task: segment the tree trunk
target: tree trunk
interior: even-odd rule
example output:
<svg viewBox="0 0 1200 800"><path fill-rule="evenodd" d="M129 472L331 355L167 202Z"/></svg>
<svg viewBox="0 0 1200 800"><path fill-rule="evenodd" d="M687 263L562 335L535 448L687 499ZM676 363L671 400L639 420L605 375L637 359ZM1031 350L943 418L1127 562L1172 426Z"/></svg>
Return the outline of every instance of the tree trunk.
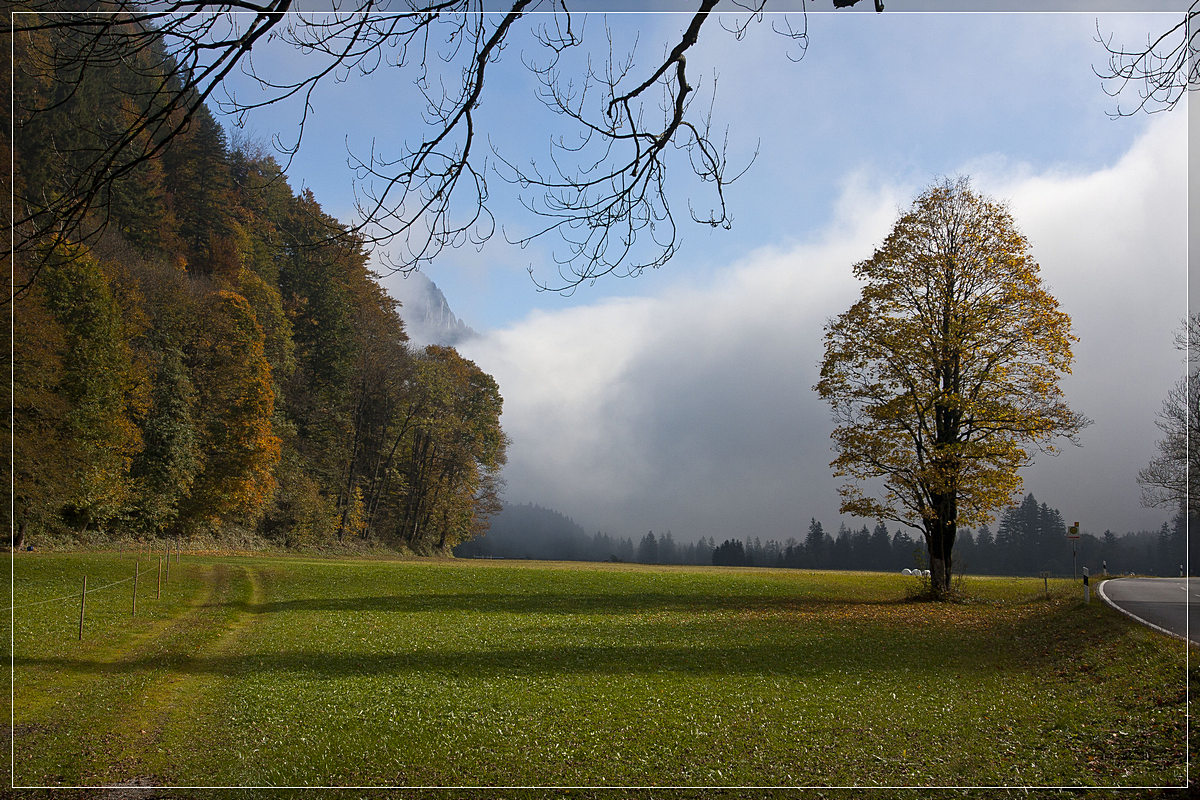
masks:
<svg viewBox="0 0 1200 800"><path fill-rule="evenodd" d="M931 578L931 590L934 598L942 598L948 595L951 586L952 570L952 550L956 536L957 500L954 491L939 495L934 495L932 499L937 510L937 516L926 520L927 541Z"/></svg>
<svg viewBox="0 0 1200 800"><path fill-rule="evenodd" d="M935 597L941 598L947 595L949 591L951 572L950 560L937 557L931 555L930 561L931 565L931 589Z"/></svg>
<svg viewBox="0 0 1200 800"><path fill-rule="evenodd" d="M351 451L348 459L344 466L338 499L338 505L341 511L337 538L341 540L346 529L350 514L356 475L355 466L358 460L363 436L362 430L364 423L365 406L367 402L367 390L363 381L360 385L353 421L354 426Z"/></svg>

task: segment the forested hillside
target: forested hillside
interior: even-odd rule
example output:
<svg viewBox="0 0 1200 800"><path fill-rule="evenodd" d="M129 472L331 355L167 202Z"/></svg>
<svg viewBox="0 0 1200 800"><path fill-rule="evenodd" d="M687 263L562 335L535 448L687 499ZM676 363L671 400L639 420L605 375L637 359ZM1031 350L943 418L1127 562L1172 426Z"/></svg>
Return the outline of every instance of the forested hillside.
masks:
<svg viewBox="0 0 1200 800"><path fill-rule="evenodd" d="M220 124L202 104L186 122L176 108L161 126L145 125L143 156L92 201L83 226L57 233L53 215L66 213L58 199L81 191L76 181L106 154L131 117L154 120L162 87L176 80L171 62L148 55L105 61L71 74L70 42L49 29L14 38L14 139L4 143L16 166L13 217L41 234L39 244L14 257L13 423L14 543L105 537L256 536L285 547L368 541L422 551L444 550L479 533L497 506L498 473L505 460L506 439L498 423L502 401L496 381L448 347L409 348L401 309L378 285L361 242L322 209L310 192L295 193L273 157L252 145L231 147ZM166 131L186 123L185 131L166 143Z"/></svg>

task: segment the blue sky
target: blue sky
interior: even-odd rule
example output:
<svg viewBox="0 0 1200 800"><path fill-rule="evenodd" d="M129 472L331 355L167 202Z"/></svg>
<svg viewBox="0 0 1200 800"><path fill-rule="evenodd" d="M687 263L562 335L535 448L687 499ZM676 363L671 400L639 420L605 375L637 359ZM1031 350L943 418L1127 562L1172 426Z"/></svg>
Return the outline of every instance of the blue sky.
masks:
<svg viewBox="0 0 1200 800"><path fill-rule="evenodd" d="M552 309L605 296L644 293L686 262L690 271L714 269L749 246L811 234L831 219L830 197L848 173L867 169L923 184L980 159L1006 159L1025 168L1078 169L1114 161L1148 120L1144 116L1110 121L1103 113L1115 108L1091 70L1104 64L1104 51L1093 41L1098 17L1090 13L851 14L809 13L810 48L798 64L788 59L797 49L770 29L771 16L740 41L712 24L689 59L705 99L717 75L715 122L729 127L731 162L740 166L760 150L752 169L728 190L735 229L723 232L683 221L684 250L674 264L640 281L606 281L571 300L534 293L526 269L549 280L554 272L545 268L557 243L548 238L530 251L510 247L497 235L480 254L471 248L449 253L423 270L443 288L456 310L476 328L494 328L521 318L530 307ZM353 176L346 164L347 147L360 155L374 146L387 153L419 132L417 97L392 70L382 69L373 75L324 86L315 95L303 145L290 170L293 182L313 188L326 210L348 221L354 219ZM519 59L539 52L518 35L498 65L480 114L480 125L504 155L544 161L550 136L563 127L534 100L536 85ZM610 15L606 21L621 42L637 38L644 63L689 19L685 14ZM294 138L299 106L292 103L254 113L246 129L263 140L278 133L287 142ZM491 174L489 184L499 219L513 230L533 222L517 205L517 189ZM1154 24L1147 15L1106 15L1100 29L1134 38ZM256 55L257 67L288 72L309 59L284 52ZM695 187L681 162L672 175L682 201ZM593 14L585 21L590 40L599 40L605 20Z"/></svg>
<svg viewBox="0 0 1200 800"><path fill-rule="evenodd" d="M728 192L734 228L716 231L684 222L681 252L665 267L633 279L605 279L568 297L536 292L525 269L550 279L551 239L520 251L496 237L482 250L452 250L424 269L480 338L462 349L499 378L511 437L508 498L554 506L586 526L626 535L671 529L676 537L743 535L781 538L801 534L811 515L837 528L836 486L829 474L829 415L812 393L822 324L855 299L849 266L868 255L913 196L942 175L971 174L982 191L1009 202L1054 292L1076 320L1078 368L1066 383L1069 401L1096 420L1081 449L1029 469L1026 488L1094 531L1155 528L1167 514L1139 508L1135 473L1153 453L1155 411L1180 367L1170 339L1186 312L1186 111L1113 120L1106 115L1116 107L1092 72L1107 61L1095 31L1132 43L1173 18L1148 15L1076 13L891 14L809 14L809 50L798 64L787 59L789 43L770 31L770 17L741 41L711 25L687 60L705 98L717 73L714 125L729 128L730 162L742 163L758 148L755 164ZM350 220L353 200L344 147L385 147L420 133L403 77L383 72L329 87L316 96L303 147L290 170L293 185L310 187L327 211ZM540 112L519 57L532 51L517 33L492 79L479 120L499 149L517 159L543 158L556 122ZM649 63L686 16L632 13L608 19L618 42L639 36L639 64ZM498 220L516 231L530 222L517 206L514 186L488 178ZM255 135L290 134L297 110L278 107L247 120ZM672 175L679 208L697 189L681 162ZM258 65L287 69L295 55L263 56ZM588 18L589 40L602 41L602 19ZM402 296L402 279L389 276L384 283Z"/></svg>

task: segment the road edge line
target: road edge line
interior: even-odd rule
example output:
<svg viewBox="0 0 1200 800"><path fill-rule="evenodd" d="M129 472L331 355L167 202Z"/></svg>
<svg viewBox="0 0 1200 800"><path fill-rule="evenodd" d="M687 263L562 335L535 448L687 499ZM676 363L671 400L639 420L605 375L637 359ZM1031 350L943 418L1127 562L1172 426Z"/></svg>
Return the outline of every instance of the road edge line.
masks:
<svg viewBox="0 0 1200 800"><path fill-rule="evenodd" d="M1149 628L1175 639L1184 641L1191 645L1200 646L1200 642L1193 640L1186 636L1182 636L1142 618L1119 606L1107 596L1104 587L1108 580L1097 585L1097 593L1108 606ZM1125 578L1116 578L1111 580L1121 580Z"/></svg>

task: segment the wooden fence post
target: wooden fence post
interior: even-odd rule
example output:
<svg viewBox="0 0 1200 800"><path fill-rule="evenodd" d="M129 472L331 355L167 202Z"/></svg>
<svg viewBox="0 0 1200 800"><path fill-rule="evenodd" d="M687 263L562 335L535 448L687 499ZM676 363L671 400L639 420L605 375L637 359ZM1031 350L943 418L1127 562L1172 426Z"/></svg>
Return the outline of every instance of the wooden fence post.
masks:
<svg viewBox="0 0 1200 800"><path fill-rule="evenodd" d="M83 578L83 586L81 594L81 603L79 627L79 633L78 638L82 641L83 633L86 597L86 590L87 578L85 574Z"/></svg>
<svg viewBox="0 0 1200 800"><path fill-rule="evenodd" d="M156 600L161 598L162 574L162 558L161 554L158 558L158 574L157 581Z"/></svg>
<svg viewBox="0 0 1200 800"><path fill-rule="evenodd" d="M131 616L136 616L136 606L137 592L139 573L139 562L135 560L135 572L133 584L133 588L132 611Z"/></svg>

